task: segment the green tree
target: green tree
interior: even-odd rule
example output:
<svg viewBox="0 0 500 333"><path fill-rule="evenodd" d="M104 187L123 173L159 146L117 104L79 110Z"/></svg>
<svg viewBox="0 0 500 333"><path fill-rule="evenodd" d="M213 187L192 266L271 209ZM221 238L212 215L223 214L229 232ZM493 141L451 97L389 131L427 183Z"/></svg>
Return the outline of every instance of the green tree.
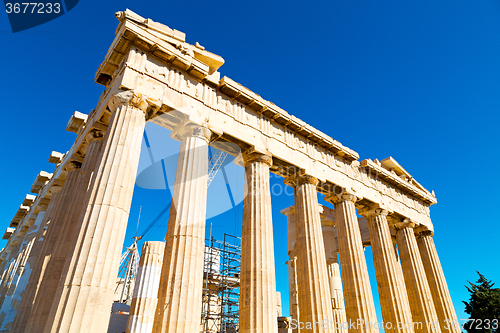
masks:
<svg viewBox="0 0 500 333"><path fill-rule="evenodd" d="M479 278L476 284L467 281L471 286L465 286L471 294L469 302L462 301L466 305L465 312L470 315L469 320L464 326L464 329L469 333L500 333L500 288L493 288L494 284L486 279L482 274L477 271Z"/></svg>

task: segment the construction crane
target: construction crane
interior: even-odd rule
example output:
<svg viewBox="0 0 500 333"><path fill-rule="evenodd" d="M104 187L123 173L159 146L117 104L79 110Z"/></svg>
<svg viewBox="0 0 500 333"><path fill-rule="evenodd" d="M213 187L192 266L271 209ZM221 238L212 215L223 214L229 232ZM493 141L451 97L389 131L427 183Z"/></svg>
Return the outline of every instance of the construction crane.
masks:
<svg viewBox="0 0 500 333"><path fill-rule="evenodd" d="M134 241L130 247L127 247L126 251L123 253L120 262L120 267L118 275L117 284L115 291L116 294L121 284L122 288L119 301L121 303L125 303L130 304L132 296L133 288L132 283L135 279L137 273L139 262L139 255L137 245L137 237L133 237ZM123 278L119 277L123 276Z"/></svg>
<svg viewBox="0 0 500 333"><path fill-rule="evenodd" d="M116 293L121 285L123 285L123 287L119 301L121 303L130 303L132 296L132 283L135 279L137 273L139 261L139 253L137 244L169 210L171 205L170 201L151 223L146 228L140 236L137 236L137 231L140 219L140 215L142 208L142 204L139 212L139 216L136 230L136 234L132 239L134 240L131 246L127 247L121 258L120 263L118 277L115 292ZM218 150L212 155L210 148L209 151L208 170L207 189L221 168L228 154L222 151ZM144 138L152 164L155 163L149 142L146 132L144 132ZM223 169L228 191L230 191L229 185L227 183L227 177ZM165 171L164 169L165 184L168 184ZM234 208L234 201L231 194L230 197Z"/></svg>
<svg viewBox="0 0 500 333"><path fill-rule="evenodd" d="M209 150L208 173L207 188L209 187L212 181L223 164L224 161L228 154L222 151L218 150L212 155L210 150Z"/></svg>

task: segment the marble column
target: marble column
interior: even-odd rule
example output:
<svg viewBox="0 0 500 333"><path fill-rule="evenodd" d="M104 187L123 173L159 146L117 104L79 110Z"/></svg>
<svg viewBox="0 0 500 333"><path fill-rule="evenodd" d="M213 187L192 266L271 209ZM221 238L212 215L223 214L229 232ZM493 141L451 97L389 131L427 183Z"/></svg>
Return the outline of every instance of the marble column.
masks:
<svg viewBox="0 0 500 333"><path fill-rule="evenodd" d="M255 151L251 148L243 153L243 160L245 164L245 193L243 205L241 264L240 302L239 313L239 331L243 333L253 333L262 332L277 333L278 327L276 309L277 308L273 236L272 214L269 169L272 163L272 157L266 154Z"/></svg>
<svg viewBox="0 0 500 333"><path fill-rule="evenodd" d="M39 254L36 258L34 269L31 275L23 297L23 303L25 306L19 312L19 317L23 321L19 322L20 332L28 332L27 327L32 314L33 306L39 296L40 286L45 274L47 265L50 260L55 243L61 215L67 205L70 198L68 194L69 189L73 186L76 177L68 177L68 171L63 171L66 175L62 186L53 186L51 190L53 194L49 207L42 223L44 231L43 235L37 236L38 242L40 242L38 249ZM17 326L16 322L19 319L16 317L13 326Z"/></svg>
<svg viewBox="0 0 500 333"><path fill-rule="evenodd" d="M208 144L211 133L207 128L191 123L179 125L172 133L172 137L180 139L181 143L166 238L166 244L153 331L164 333L189 333L201 331L201 324L204 248L206 214L208 167Z"/></svg>
<svg viewBox="0 0 500 333"><path fill-rule="evenodd" d="M281 293L280 292L276 292L276 293L277 310L276 311L277 317L281 317L283 316L282 309Z"/></svg>
<svg viewBox="0 0 500 333"><path fill-rule="evenodd" d="M148 104L142 96L131 91L125 91L114 96L108 101L108 106L112 113L90 183L72 240L50 312L48 316L44 332L79 333L89 332L102 333L107 331L111 310L119 265L132 197L140 154L140 150L146 119Z"/></svg>
<svg viewBox="0 0 500 333"><path fill-rule="evenodd" d="M57 289L61 276L64 265L68 256L78 219L83 207L83 204L90 180L100 149L101 143L104 135L101 131L93 130L87 136L88 145L83 163L74 164L72 170L68 172L67 178L76 178L70 183L73 185L68 192L68 196L69 200L60 215L54 247L43 278L40 285L39 297L36 298L27 327L27 331L34 333L39 333L43 332Z"/></svg>
<svg viewBox="0 0 500 333"><path fill-rule="evenodd" d="M72 191L76 183L81 165L79 162L70 162L64 167L67 174L60 195L62 202L57 212L52 219L50 225L51 226L47 233L47 237L42 248L43 257L40 257L41 263L40 272L35 295L26 327L26 332L39 332L44 329L38 325L37 312L40 308L40 304L47 296L47 281L51 280L52 272L49 267L54 254L54 250L57 245L59 231L64 223L64 217L71 208Z"/></svg>
<svg viewBox="0 0 500 333"><path fill-rule="evenodd" d="M63 199L60 195L61 186L52 186L50 190L52 193L50 201L45 212L32 249L31 254L27 262L32 269L26 286L24 290L20 295L22 300L19 305L19 309L12 325L12 332L24 332L30 316L33 303L37 293L40 281L40 277L43 276L43 266L50 241L50 233L53 219L62 203Z"/></svg>
<svg viewBox="0 0 500 333"><path fill-rule="evenodd" d="M13 312L16 312L14 308L18 302L16 297L19 293L19 289L23 289L22 278L25 272L25 268L29 269L29 265L27 265L27 261L30 255L35 238L41 222L41 219L37 217L28 229L21 245L21 254L18 266L10 285L9 289L6 294L6 297L3 302L0 311L0 332L11 328L13 318L14 320Z"/></svg>
<svg viewBox="0 0 500 333"><path fill-rule="evenodd" d="M422 324L414 327L416 332L428 332L441 333L436 312L425 272L418 248L413 229L415 224L405 220L405 222L400 222L393 224L396 229L396 234L403 272L406 287L413 319L413 322Z"/></svg>
<svg viewBox="0 0 500 333"><path fill-rule="evenodd" d="M8 264L12 250L11 248L7 248L2 251L2 255L0 258L1 261L0 266L0 273L1 271L0 280L0 285L6 275L8 268Z"/></svg>
<svg viewBox="0 0 500 333"><path fill-rule="evenodd" d="M38 249L37 245L39 245L38 239L47 207L47 203L38 203L36 208L38 212L36 219L27 236L32 236L30 242L30 249L22 272L20 276L18 284L10 301L10 308L5 310L5 316L0 330L12 330L14 322L20 308L22 301L22 296L28 283L34 264L33 257L37 258L38 254L34 252L39 250Z"/></svg>
<svg viewBox="0 0 500 333"><path fill-rule="evenodd" d="M14 247L11 254L11 258L9 264L6 274L2 280L0 290L0 307L2 306L8 292L12 287L13 282L15 285L15 276L19 266L22 260L23 255L23 251L22 245L25 232L24 231L22 236L18 233L18 238L14 241L18 243Z"/></svg>
<svg viewBox="0 0 500 333"><path fill-rule="evenodd" d="M306 327L300 330L302 332L334 332L330 323L333 317L325 254L320 217L316 186L318 182L316 178L306 175L298 175L295 180L296 184L295 196L296 226L297 241L296 239L298 287L299 296L299 322ZM324 326L323 321L329 325Z"/></svg>
<svg viewBox="0 0 500 333"><path fill-rule="evenodd" d="M158 299L158 289L160 281L162 263L164 254L165 243L157 241L144 242L142 248L138 271L136 277L134 291L133 293L126 333L152 333L155 311Z"/></svg>
<svg viewBox="0 0 500 333"><path fill-rule="evenodd" d="M293 320L298 322L299 318L299 312L298 289L297 279L296 262L297 258L294 250L293 253L289 253L290 258L286 263L288 267L289 294L289 306L290 316ZM298 329L293 329L292 332L294 333L298 332Z"/></svg>
<svg viewBox="0 0 500 333"><path fill-rule="evenodd" d="M377 207L369 207L358 212L367 218L368 222L371 244L381 306L385 332L403 332L410 333L414 332L411 313L409 306L408 297L402 281L402 269L396 258L395 252L387 219L388 211Z"/></svg>
<svg viewBox="0 0 500 333"><path fill-rule="evenodd" d="M433 232L428 230L422 230L417 236L417 242L423 264L426 274L437 315L443 332L461 333L459 324L453 304L442 268L433 239Z"/></svg>
<svg viewBox="0 0 500 333"><path fill-rule="evenodd" d="M287 237L288 253L289 259L286 263L288 267L289 293L289 303L290 315L295 322L298 322L299 318L299 308L297 276L296 264L297 262L297 255L295 250L296 238L295 208L292 206L280 211L281 213L287 216ZM293 329L292 332L294 333L298 332L298 329Z"/></svg>
<svg viewBox="0 0 500 333"><path fill-rule="evenodd" d="M401 267L401 262L399 253L397 245L397 241L396 232L394 228L392 227L390 227L393 246L397 261L400 267ZM400 273L400 280L402 287L403 285L403 290L407 291L403 273L401 268ZM408 300L408 308L409 306L409 298ZM406 296L408 299L408 296L406 292ZM410 312L411 314L411 310L410 308Z"/></svg>
<svg viewBox="0 0 500 333"><path fill-rule="evenodd" d="M373 298L371 290L367 266L356 213L355 202L357 198L352 194L345 192L325 198L335 205L335 217L341 269L347 320L351 323L356 322L357 324L349 328L349 332L378 332L374 325L377 321Z"/></svg>
<svg viewBox="0 0 500 333"><path fill-rule="evenodd" d="M335 324L335 332L347 332L345 324L347 320L345 311L344 300L340 270L337 251L338 251L338 247L334 222L322 218L322 228L327 270L328 274L332 308L333 320Z"/></svg>

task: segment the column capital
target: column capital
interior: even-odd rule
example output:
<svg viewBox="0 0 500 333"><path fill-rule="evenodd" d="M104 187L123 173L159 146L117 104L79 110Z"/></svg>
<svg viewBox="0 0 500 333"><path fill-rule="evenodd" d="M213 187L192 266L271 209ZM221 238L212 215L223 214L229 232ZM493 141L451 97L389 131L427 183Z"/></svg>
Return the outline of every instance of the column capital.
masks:
<svg viewBox="0 0 500 333"><path fill-rule="evenodd" d="M253 147L248 149L242 153L243 163L244 161L245 166L252 163L262 163L266 164L269 166L273 165L272 164L272 155L268 153L260 152Z"/></svg>
<svg viewBox="0 0 500 333"><path fill-rule="evenodd" d="M287 216L288 217L295 214L295 206L294 205L281 210L280 213Z"/></svg>
<svg viewBox="0 0 500 333"><path fill-rule="evenodd" d="M50 199L42 198L35 207L35 213L38 214L46 211L50 202Z"/></svg>
<svg viewBox="0 0 500 333"><path fill-rule="evenodd" d="M409 219L404 219L404 221L400 222L393 223L392 225L396 230L401 229L408 228L412 228L412 229L417 225Z"/></svg>
<svg viewBox="0 0 500 333"><path fill-rule="evenodd" d="M120 106L125 105L129 105L139 109L146 112L149 105L146 99L142 94L134 92L132 89L127 91L123 91L118 93L111 97L108 102L108 106L111 112Z"/></svg>
<svg viewBox="0 0 500 333"><path fill-rule="evenodd" d="M349 201L350 201L354 203L359 199L353 194L345 191L339 194L333 194L325 197L325 201L326 200L334 204L334 205L342 202Z"/></svg>
<svg viewBox="0 0 500 333"><path fill-rule="evenodd" d="M105 131L96 128L92 128L87 134L85 138L88 143L89 141L89 143L95 140L101 140L103 139L105 135Z"/></svg>
<svg viewBox="0 0 500 333"><path fill-rule="evenodd" d="M206 127L190 121L186 121L188 122L183 122L178 125L172 130L171 137L176 140L181 141L185 138L190 136L194 137L198 137L203 139L208 142L209 142L212 135L212 132Z"/></svg>
<svg viewBox="0 0 500 333"><path fill-rule="evenodd" d="M65 164L64 169L68 172L74 171L75 170L79 170L83 164L79 161L72 160Z"/></svg>
<svg viewBox="0 0 500 333"><path fill-rule="evenodd" d="M61 184L55 184L52 186L51 186L49 190L52 195L53 195L57 194L61 192L63 183Z"/></svg>
<svg viewBox="0 0 500 333"><path fill-rule="evenodd" d="M307 174L302 170L285 178L284 182L285 184L295 188L299 185L308 184L317 185L319 181L317 178Z"/></svg>
<svg viewBox="0 0 500 333"><path fill-rule="evenodd" d="M378 205L370 205L370 206L359 209L358 210L358 214L359 214L367 218L371 217L380 216L387 216L389 213L389 211L383 208L382 208Z"/></svg>
<svg viewBox="0 0 500 333"><path fill-rule="evenodd" d="M336 223L334 210L328 208L321 205L319 205L320 214L321 226L324 227L331 227L335 228Z"/></svg>
<svg viewBox="0 0 500 333"><path fill-rule="evenodd" d="M414 231L417 237L423 237L428 236L432 237L434 233L433 231L428 229L426 226L422 225L415 227Z"/></svg>
<svg viewBox="0 0 500 333"><path fill-rule="evenodd" d="M326 264L329 265L334 264L338 264L338 260L333 258L329 258L326 260ZM338 253L338 248L337 251L336 250L335 255Z"/></svg>
<svg viewBox="0 0 500 333"><path fill-rule="evenodd" d="M297 185L308 184L317 185L319 181L318 179L310 175L304 174L300 174L296 176L297 181Z"/></svg>

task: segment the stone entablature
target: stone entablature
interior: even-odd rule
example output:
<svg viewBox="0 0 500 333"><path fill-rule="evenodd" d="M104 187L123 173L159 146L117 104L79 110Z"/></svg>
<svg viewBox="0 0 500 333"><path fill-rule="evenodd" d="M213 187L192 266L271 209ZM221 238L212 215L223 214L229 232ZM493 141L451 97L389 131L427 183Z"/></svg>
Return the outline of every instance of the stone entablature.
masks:
<svg viewBox="0 0 500 333"><path fill-rule="evenodd" d="M202 77L195 75L189 70L187 58L191 57L192 67L200 61L193 50L200 48L148 29L145 19L135 16L130 20L127 13L116 14L122 21L117 31L115 40L96 76L96 82L107 84L107 89L93 115L94 121L105 124L109 114L105 107L111 93L117 93L120 89L131 90L145 97L150 106L148 114L151 121L171 130L183 118L195 118L213 131L220 134L223 140L241 144L258 145L272 153L275 167L274 172L287 174L286 168L302 169L320 180L320 188L327 189L336 186L353 193L371 203L377 203L401 217L409 218L432 229L428 206L436 203L435 197L409 176L399 172L402 168L391 171L376 161L366 160L359 162L357 153L257 95L241 85L226 77L219 80L217 71ZM180 65L177 57L187 60ZM102 79L103 74L109 79ZM171 51L167 56L165 50Z"/></svg>
<svg viewBox="0 0 500 333"><path fill-rule="evenodd" d="M164 25L153 21L149 19L145 19L127 9L125 12L117 12L115 15L121 22L116 31L115 35L122 37L115 40L110 48L106 57L106 61L101 65L96 76L96 82L101 84L106 85L110 82L116 70L120 65L130 46L136 40L136 28L142 30L139 26L144 27L148 30L147 34L147 38L142 40L142 47L150 47L151 51L159 58L173 64L180 69L199 79L203 79L218 69L225 62L222 58L205 50L198 44L195 46L185 43L185 34L175 29L171 29Z"/></svg>
<svg viewBox="0 0 500 333"><path fill-rule="evenodd" d="M63 160L65 154L60 153L55 151L52 151L51 154L48 159L49 163L52 163L57 165L61 163Z"/></svg>
<svg viewBox="0 0 500 333"><path fill-rule="evenodd" d="M37 195L40 191L51 178L54 174L46 172L45 171L41 171L37 176L30 190L31 193L36 193Z"/></svg>
<svg viewBox="0 0 500 333"><path fill-rule="evenodd" d="M9 239L12 234L14 233L15 229L16 228L12 228L8 227L5 232L3 236L2 235L2 239Z"/></svg>
<svg viewBox="0 0 500 333"><path fill-rule="evenodd" d="M66 129L66 131L73 132L78 134L85 124L87 120L88 116L88 115L75 111L68 123Z"/></svg>
<svg viewBox="0 0 500 333"><path fill-rule="evenodd" d="M22 205L21 205L11 221L10 226L10 227L14 227L18 226L20 222L28 213L30 209L30 207Z"/></svg>

